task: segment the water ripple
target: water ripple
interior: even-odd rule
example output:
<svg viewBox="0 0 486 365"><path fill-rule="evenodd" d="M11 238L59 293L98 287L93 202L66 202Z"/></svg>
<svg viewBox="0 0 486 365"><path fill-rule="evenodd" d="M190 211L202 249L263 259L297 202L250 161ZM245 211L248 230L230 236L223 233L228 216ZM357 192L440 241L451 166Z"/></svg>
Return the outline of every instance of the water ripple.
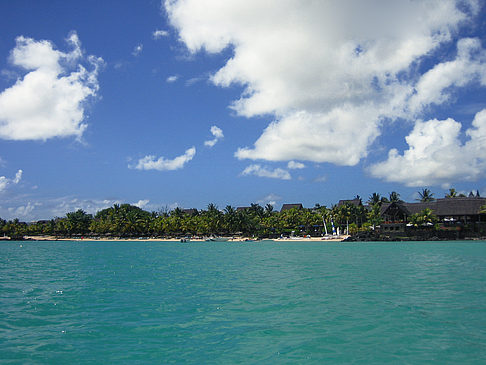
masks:
<svg viewBox="0 0 486 365"><path fill-rule="evenodd" d="M8 363L64 364L69 363L289 363L480 363L486 357L486 287L484 283L486 268L486 246L485 242L336 244L330 243L282 243L266 242L256 245L238 245L219 243L181 245L176 243L110 242L80 243L38 242L0 243L0 359Z"/></svg>

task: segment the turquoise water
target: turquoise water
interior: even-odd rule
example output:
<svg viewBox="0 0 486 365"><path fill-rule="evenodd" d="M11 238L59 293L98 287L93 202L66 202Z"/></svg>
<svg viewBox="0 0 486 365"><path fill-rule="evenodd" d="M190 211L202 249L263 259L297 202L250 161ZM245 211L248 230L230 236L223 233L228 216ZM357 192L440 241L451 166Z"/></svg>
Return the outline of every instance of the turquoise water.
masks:
<svg viewBox="0 0 486 365"><path fill-rule="evenodd" d="M0 242L0 363L58 364L81 363L119 364L130 363L187 363L191 364L270 363L441 363L486 363L486 242L394 243L268 243L192 243L188 244L151 242Z"/></svg>

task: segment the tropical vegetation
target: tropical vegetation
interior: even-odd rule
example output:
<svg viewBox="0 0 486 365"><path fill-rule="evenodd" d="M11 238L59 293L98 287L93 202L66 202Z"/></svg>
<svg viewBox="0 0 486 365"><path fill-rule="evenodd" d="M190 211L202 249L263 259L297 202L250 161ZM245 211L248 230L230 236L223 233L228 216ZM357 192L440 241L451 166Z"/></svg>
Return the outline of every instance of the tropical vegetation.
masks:
<svg viewBox="0 0 486 365"><path fill-rule="evenodd" d="M47 235L67 237L97 236L102 237L169 237L222 235L229 236L239 235L243 236L274 237L293 235L321 235L326 232L332 233L333 225L342 232L351 227L351 232L366 227L367 211L363 205L356 206L349 204L328 208L318 205L311 209L291 209L280 212L274 210L272 205L261 206L257 203L245 208L236 208L229 205L222 210L210 203L205 210L192 210L188 211L177 208L170 211L150 212L129 204L115 205L91 215L82 210L67 213L64 217L27 224L15 219L11 221L0 220L0 231L3 235L15 238L32 235Z"/></svg>
<svg viewBox="0 0 486 365"><path fill-rule="evenodd" d="M36 236L40 235L62 237L122 237L126 238L143 237L160 237L209 236L214 235L274 238L282 236L300 235L320 236L335 231L354 233L361 231L373 230L383 222L381 214L383 204L402 201L399 193L392 191L386 198L377 193L370 195L365 208L359 196L350 201L343 201L339 204L329 208L317 204L311 209L297 208L277 211L269 204L262 206L256 203L244 208L236 208L230 205L220 209L214 204L209 204L206 209L200 210L193 209L185 210L178 208L153 212L149 212L131 204L116 204L111 207L103 209L92 215L80 209L54 219L27 223L15 219L7 221L0 219L0 235L20 240L24 236ZM429 208L414 215L409 219L412 226L419 227L434 225L438 220ZM418 193L420 201L425 202L434 200L432 191L424 189ZM454 198L466 195L457 193L452 187L446 197ZM480 213L486 213L485 205ZM479 192L474 196L479 197Z"/></svg>

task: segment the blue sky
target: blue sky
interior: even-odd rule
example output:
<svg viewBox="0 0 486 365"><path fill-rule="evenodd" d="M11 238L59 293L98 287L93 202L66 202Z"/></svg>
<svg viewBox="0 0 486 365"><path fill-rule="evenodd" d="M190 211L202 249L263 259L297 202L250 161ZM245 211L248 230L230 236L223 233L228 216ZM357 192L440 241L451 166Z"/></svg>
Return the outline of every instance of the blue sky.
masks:
<svg viewBox="0 0 486 365"><path fill-rule="evenodd" d="M373 191L384 195L397 190L405 201L414 201L419 190L427 187L440 198L451 186L462 192L477 191L486 197L486 16L481 0L408 1L358 0L328 2L207 0L133 1L15 1L0 1L0 218L47 219L81 208L91 213L116 203L132 203L151 211L179 206L205 208L207 204L245 206L253 202L274 204L277 209L284 203L300 202L310 207L317 203L328 206L358 194L366 200Z"/></svg>

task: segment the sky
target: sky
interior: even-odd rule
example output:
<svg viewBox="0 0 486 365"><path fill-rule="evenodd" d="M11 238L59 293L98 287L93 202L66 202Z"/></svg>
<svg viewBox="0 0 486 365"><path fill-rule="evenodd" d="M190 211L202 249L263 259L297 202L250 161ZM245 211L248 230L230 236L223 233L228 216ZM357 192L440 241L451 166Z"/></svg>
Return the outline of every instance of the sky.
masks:
<svg viewBox="0 0 486 365"><path fill-rule="evenodd" d="M278 210L283 203L302 203L307 207L332 204L360 195L365 202L374 191L385 196L396 190L405 201L414 201L422 189L429 188L439 199L451 188L467 194L477 190L486 197L486 5L480 0L345 0L327 1L295 0L130 0L110 1L20 0L0 2L0 218L29 221L63 216L80 208L90 213L120 203L133 204L153 212L177 207L203 209L211 202L220 207L271 203Z"/></svg>

